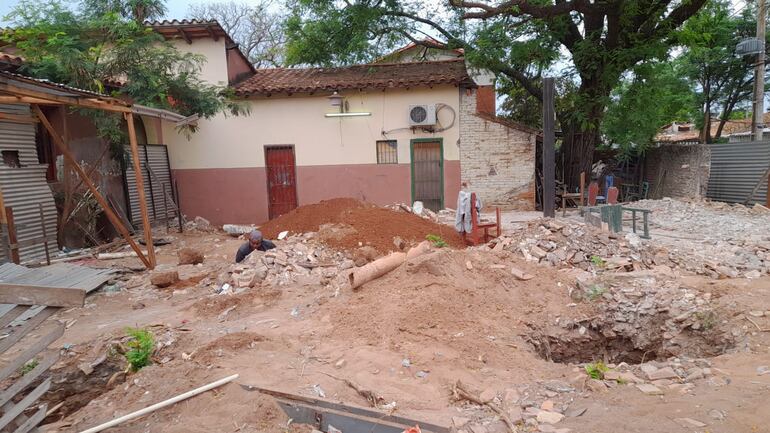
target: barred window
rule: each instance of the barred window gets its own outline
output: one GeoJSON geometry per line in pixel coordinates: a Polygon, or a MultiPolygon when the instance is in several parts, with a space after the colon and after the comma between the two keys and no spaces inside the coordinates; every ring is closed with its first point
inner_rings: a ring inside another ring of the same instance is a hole
{"type": "Polygon", "coordinates": [[[377,160],[377,164],[398,164],[397,149],[397,140],[382,140],[376,142],[377,160]]]}

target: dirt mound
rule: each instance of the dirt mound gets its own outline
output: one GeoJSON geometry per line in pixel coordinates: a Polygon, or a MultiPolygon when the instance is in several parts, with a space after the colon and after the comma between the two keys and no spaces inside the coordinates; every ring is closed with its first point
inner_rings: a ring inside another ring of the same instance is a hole
{"type": "Polygon", "coordinates": [[[322,225],[333,224],[344,226],[346,231],[339,236],[328,236],[322,240],[330,246],[345,249],[357,248],[362,245],[370,245],[382,253],[396,249],[393,238],[398,237],[410,244],[414,244],[424,240],[426,235],[431,234],[439,235],[453,248],[464,248],[464,243],[461,237],[452,227],[432,222],[415,215],[379,207],[350,198],[338,198],[300,207],[286,214],[265,223],[259,227],[267,238],[275,238],[282,230],[294,233],[317,232],[322,225]]]}
{"type": "MultiPolygon", "coordinates": [[[[444,359],[458,358],[465,368],[475,369],[491,365],[531,369],[538,361],[538,357],[520,337],[527,329],[522,322],[523,317],[533,320],[563,313],[569,300],[564,286],[560,287],[556,283],[567,278],[552,269],[535,269],[531,264],[513,263],[513,255],[506,253],[495,255],[478,251],[461,251],[443,250],[417,259],[383,277],[365,285],[348,299],[327,304],[335,325],[332,332],[335,336],[361,340],[366,344],[394,347],[410,354],[411,360],[433,357],[432,352],[440,353],[444,359]],[[538,276],[530,281],[517,281],[511,274],[511,264],[538,276]],[[432,353],[419,355],[428,349],[432,353]]],[[[580,306],[571,308],[572,314],[584,308],[580,306]]]]}
{"type": "Polygon", "coordinates": [[[272,289],[261,289],[257,291],[251,291],[230,295],[225,294],[208,296],[195,301],[189,308],[194,311],[197,315],[209,317],[214,315],[218,315],[236,306],[255,306],[260,304],[269,305],[282,295],[280,291],[272,289]]]}
{"type": "Polygon", "coordinates": [[[252,332],[236,332],[224,336],[214,340],[200,348],[194,355],[194,360],[204,363],[209,363],[214,360],[223,356],[251,348],[255,347],[256,343],[270,340],[266,337],[252,332]]]}

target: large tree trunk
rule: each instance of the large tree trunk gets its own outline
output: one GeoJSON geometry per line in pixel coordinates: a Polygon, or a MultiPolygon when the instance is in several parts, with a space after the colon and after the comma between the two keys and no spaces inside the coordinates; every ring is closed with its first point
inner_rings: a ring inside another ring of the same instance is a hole
{"type": "Polygon", "coordinates": [[[594,150],[601,141],[601,136],[599,126],[603,118],[606,106],[605,102],[608,98],[611,90],[610,86],[605,85],[600,78],[590,79],[584,78],[578,91],[576,101],[581,107],[575,107],[574,113],[561,113],[560,118],[562,133],[562,144],[557,161],[557,177],[560,177],[571,190],[579,186],[580,173],[585,172],[587,182],[591,179],[591,170],[593,163],[594,150]],[[580,115],[575,115],[578,111],[580,115]]]}

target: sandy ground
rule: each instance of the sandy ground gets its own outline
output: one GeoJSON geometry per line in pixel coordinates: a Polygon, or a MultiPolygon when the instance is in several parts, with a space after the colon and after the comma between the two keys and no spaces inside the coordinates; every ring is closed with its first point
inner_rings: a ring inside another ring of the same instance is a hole
{"type": "MultiPolygon", "coordinates": [[[[459,379],[477,392],[514,390],[534,406],[551,397],[568,412],[586,408],[584,415],[566,418],[556,426],[578,432],[669,432],[686,431],[731,432],[770,432],[770,374],[758,375],[757,367],[770,364],[770,332],[761,332],[735,314],[739,311],[770,310],[770,278],[719,280],[689,277],[688,283],[698,290],[718,293],[723,323],[746,328],[749,336],[741,345],[711,361],[728,379],[699,381],[691,393],[666,392],[663,396],[645,396],[633,386],[618,386],[601,393],[584,389],[585,373],[576,365],[548,362],[537,355],[525,338],[532,325],[546,326],[559,316],[586,317],[592,313],[592,305],[572,304],[565,287],[573,280],[569,272],[529,264],[510,254],[471,250],[442,252],[410,266],[405,266],[355,292],[303,287],[258,288],[236,295],[213,295],[211,289],[189,282],[164,290],[145,285],[113,293],[98,292],[88,297],[86,308],[65,311],[56,317],[72,324],[57,345],[71,348],[54,373],[99,358],[111,340],[119,339],[127,326],[150,328],[164,347],[156,353],[153,364],[97,392],[102,394],[79,410],[46,427],[46,431],[79,431],[233,373],[241,374],[237,382],[110,430],[116,432],[212,432],[285,431],[285,419],[266,397],[242,389],[236,384],[247,384],[315,398],[320,388],[329,400],[365,407],[368,402],[336,377],[349,379],[381,396],[383,403],[396,402],[396,414],[449,427],[456,416],[482,421],[488,433],[505,432],[505,426],[484,408],[452,400],[451,387],[459,379]],[[555,380],[573,385],[579,391],[565,395],[544,395],[543,383],[555,380]],[[510,277],[510,264],[535,275],[535,279],[521,282],[510,277]],[[676,418],[693,418],[707,425],[703,428],[681,427],[676,418]]],[[[199,247],[206,255],[206,267],[229,263],[240,241],[223,235],[193,234],[173,235],[173,244],[159,248],[159,263],[176,264],[176,250],[182,246],[199,247]]],[[[770,329],[770,317],[755,319],[763,326],[770,329]]],[[[127,259],[121,264],[136,266],[138,261],[127,259]]],[[[523,424],[521,432],[532,428],[523,424]]]]}

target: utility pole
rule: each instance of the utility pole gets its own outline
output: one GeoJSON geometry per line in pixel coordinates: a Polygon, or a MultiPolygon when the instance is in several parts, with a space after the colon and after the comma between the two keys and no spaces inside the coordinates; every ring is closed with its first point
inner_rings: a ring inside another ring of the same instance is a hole
{"type": "Polygon", "coordinates": [[[543,213],[544,217],[555,218],[555,212],[555,132],[554,79],[549,77],[543,79],[543,141],[542,162],[543,184],[543,213]]]}
{"type": "Polygon", "coordinates": [[[764,115],[764,95],[765,73],[765,38],[766,16],[766,7],[765,0],[758,0],[757,32],[757,38],[760,43],[761,49],[757,54],[757,61],[755,66],[754,81],[754,102],[752,124],[752,130],[755,140],[759,141],[763,139],[763,135],[764,123],[763,119],[764,115]]]}

